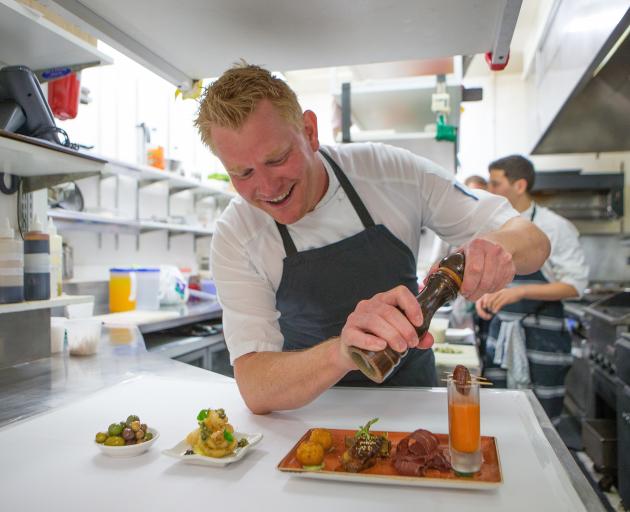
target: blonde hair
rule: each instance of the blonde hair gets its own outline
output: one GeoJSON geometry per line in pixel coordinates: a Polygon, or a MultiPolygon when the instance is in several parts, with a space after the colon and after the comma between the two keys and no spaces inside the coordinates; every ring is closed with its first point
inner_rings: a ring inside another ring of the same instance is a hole
{"type": "Polygon", "coordinates": [[[194,122],[204,143],[212,150],[211,130],[214,125],[234,129],[240,128],[261,100],[267,99],[277,108],[281,116],[289,122],[301,127],[303,122],[302,111],[296,95],[286,82],[279,78],[273,77],[269,71],[255,65],[251,65],[242,61],[225,72],[217,80],[207,87],[200,102],[196,118],[194,122]]]}

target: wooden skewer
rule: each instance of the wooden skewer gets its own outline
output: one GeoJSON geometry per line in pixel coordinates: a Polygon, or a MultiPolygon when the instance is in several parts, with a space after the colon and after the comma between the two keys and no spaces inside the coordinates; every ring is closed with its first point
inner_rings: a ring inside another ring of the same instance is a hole
{"type": "MultiPolygon", "coordinates": [[[[491,386],[495,385],[491,382],[489,381],[478,381],[472,380],[474,381],[468,381],[467,384],[471,384],[475,383],[480,385],[483,386],[491,386]]],[[[444,382],[448,382],[448,379],[440,379],[444,382]]]]}

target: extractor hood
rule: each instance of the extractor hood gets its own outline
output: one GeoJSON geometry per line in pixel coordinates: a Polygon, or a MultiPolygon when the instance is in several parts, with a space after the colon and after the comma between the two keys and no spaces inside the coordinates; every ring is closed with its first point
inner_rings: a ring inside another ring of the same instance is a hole
{"type": "Polygon", "coordinates": [[[580,153],[595,152],[626,151],[630,150],[630,8],[628,10],[601,49],[534,148],[532,154],[580,153]]]}

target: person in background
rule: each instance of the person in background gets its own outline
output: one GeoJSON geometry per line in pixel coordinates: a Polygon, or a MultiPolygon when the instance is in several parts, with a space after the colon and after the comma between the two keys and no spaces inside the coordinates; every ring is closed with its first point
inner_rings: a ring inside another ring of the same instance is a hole
{"type": "Polygon", "coordinates": [[[488,190],[488,184],[485,178],[478,175],[471,175],[466,178],[464,183],[468,188],[473,189],[488,190]]]}
{"type": "MultiPolygon", "coordinates": [[[[454,181],[454,177],[429,161],[400,148],[368,143],[320,147],[316,113],[302,110],[290,86],[261,67],[242,63],[227,71],[205,90],[195,123],[202,138],[222,162],[237,193],[216,224],[211,247],[211,266],[223,312],[224,332],[239,389],[246,405],[256,414],[304,406],[334,384],[366,386],[372,383],[360,373],[348,353],[351,346],[377,351],[389,346],[401,353],[409,348],[429,349],[433,341],[429,335],[419,339],[414,328],[422,323],[421,309],[415,298],[417,291],[416,263],[421,227],[425,225],[465,252],[467,262],[461,292],[472,300],[502,288],[518,273],[532,273],[548,258],[549,243],[544,234],[529,221],[518,217],[505,199],[487,194],[477,196],[454,181]]],[[[432,350],[411,350],[386,384],[408,386],[430,386],[438,383],[432,350]]]]}
{"type": "Polygon", "coordinates": [[[535,179],[534,167],[528,159],[519,155],[512,155],[490,163],[489,191],[507,198],[524,219],[532,221],[550,238],[551,254],[539,271],[525,275],[519,274],[506,289],[483,295],[476,303],[476,311],[482,319],[492,319],[487,340],[485,375],[496,383],[507,383],[509,387],[526,387],[531,386],[550,418],[557,421],[561,413],[565,388],[564,381],[572,362],[570,336],[565,327],[562,300],[580,296],[587,285],[588,269],[576,228],[566,219],[533,201],[531,192],[535,179]]]}

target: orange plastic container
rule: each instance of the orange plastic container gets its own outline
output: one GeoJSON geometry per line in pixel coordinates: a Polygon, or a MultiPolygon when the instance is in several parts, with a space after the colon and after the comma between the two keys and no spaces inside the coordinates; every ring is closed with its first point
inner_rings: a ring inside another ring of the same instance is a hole
{"type": "Polygon", "coordinates": [[[120,312],[134,310],[136,309],[136,274],[134,269],[124,268],[110,268],[109,293],[109,306],[110,312],[120,312]]]}

